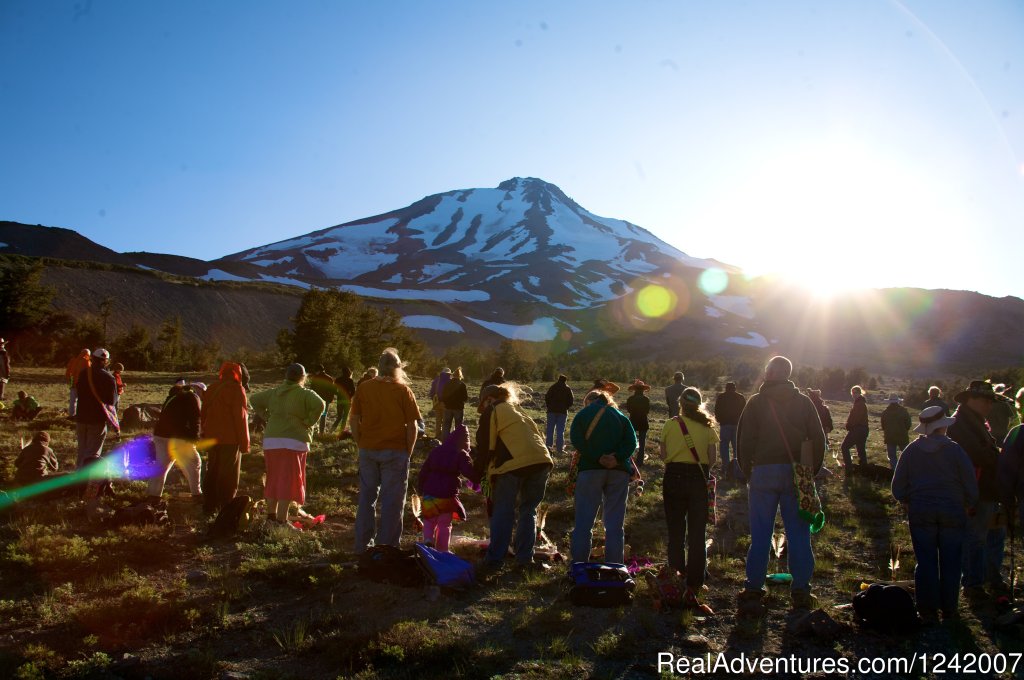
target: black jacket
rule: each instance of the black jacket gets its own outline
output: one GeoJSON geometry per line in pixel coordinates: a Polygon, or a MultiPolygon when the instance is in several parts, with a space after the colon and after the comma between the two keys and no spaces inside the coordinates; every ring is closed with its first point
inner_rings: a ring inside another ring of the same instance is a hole
{"type": "Polygon", "coordinates": [[[714,416],[720,425],[737,425],[746,403],[746,399],[744,395],[734,390],[727,390],[718,395],[715,403],[714,416]]]}
{"type": "Polygon", "coordinates": [[[574,404],[574,394],[565,381],[558,381],[550,386],[545,395],[545,403],[547,412],[554,413],[565,414],[574,404]]]}
{"type": "Polygon", "coordinates": [[[197,441],[200,435],[201,403],[199,397],[189,388],[176,388],[164,405],[154,430],[154,436],[197,441]]]}
{"type": "Polygon", "coordinates": [[[444,386],[440,397],[445,409],[450,409],[454,411],[460,411],[464,410],[465,404],[468,399],[468,390],[464,381],[453,378],[444,386]]]}
{"type": "Polygon", "coordinates": [[[980,501],[993,502],[998,500],[997,471],[999,452],[996,442],[987,428],[983,419],[964,405],[960,405],[953,415],[956,421],[948,428],[947,436],[957,442],[968,454],[976,470],[981,470],[978,481],[980,501]]]}
{"type": "Polygon", "coordinates": [[[76,417],[77,422],[85,424],[106,424],[108,420],[101,403],[112,407],[116,403],[117,394],[116,381],[113,374],[98,365],[94,364],[80,372],[77,381],[78,403],[76,417]]]}
{"type": "Polygon", "coordinates": [[[799,459],[802,441],[809,439],[812,445],[814,472],[818,472],[823,462],[826,440],[817,411],[809,398],[799,392],[794,384],[788,381],[766,381],[747,402],[739,421],[737,440],[737,457],[744,475],[749,479],[752,467],[757,465],[776,464],[791,464],[791,459],[799,459]],[[773,415],[772,406],[776,409],[773,415]],[[776,423],[775,414],[779,417],[776,423]]]}
{"type": "Polygon", "coordinates": [[[628,413],[630,421],[634,428],[637,432],[649,430],[649,424],[648,417],[650,409],[650,401],[648,397],[640,393],[635,393],[628,398],[625,404],[625,409],[628,413]]]}

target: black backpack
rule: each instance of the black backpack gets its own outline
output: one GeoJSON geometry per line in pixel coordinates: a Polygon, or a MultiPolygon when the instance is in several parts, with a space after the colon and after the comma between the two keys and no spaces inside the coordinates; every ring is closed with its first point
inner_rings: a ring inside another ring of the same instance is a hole
{"type": "Polygon", "coordinates": [[[864,625],[888,632],[908,632],[916,629],[919,621],[913,598],[907,590],[897,585],[887,585],[875,583],[853,597],[853,607],[858,618],[864,625]]]}
{"type": "Polygon", "coordinates": [[[358,572],[360,576],[376,582],[408,587],[423,586],[426,582],[426,575],[417,554],[415,549],[403,550],[387,545],[382,545],[369,548],[360,557],[358,561],[358,572]]]}
{"type": "Polygon", "coordinates": [[[251,497],[247,495],[242,495],[234,498],[222,507],[217,516],[209,528],[208,535],[212,538],[227,538],[233,536],[247,528],[251,522],[254,503],[251,497]]]}

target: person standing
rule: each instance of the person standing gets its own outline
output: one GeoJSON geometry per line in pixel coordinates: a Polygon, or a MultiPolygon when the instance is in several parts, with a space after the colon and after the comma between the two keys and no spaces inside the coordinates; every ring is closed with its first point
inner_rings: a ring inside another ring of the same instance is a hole
{"type": "Polygon", "coordinates": [[[442,394],[445,387],[451,379],[452,373],[450,368],[444,367],[438,375],[432,381],[428,396],[431,400],[435,416],[435,439],[440,439],[442,436],[442,427],[444,416],[444,404],[442,398],[442,394]]]}
{"type": "Polygon", "coordinates": [[[201,399],[190,385],[181,380],[181,384],[175,384],[164,403],[154,429],[153,442],[156,452],[156,473],[149,479],[148,492],[152,505],[161,502],[167,475],[173,465],[177,465],[188,483],[193,502],[202,502],[201,472],[203,463],[196,447],[200,434],[201,412],[201,399]]]}
{"type": "Polygon", "coordinates": [[[730,465],[730,447],[735,455],[736,443],[736,433],[739,420],[746,403],[746,396],[737,391],[735,382],[726,382],[725,391],[717,395],[714,410],[714,417],[718,424],[720,429],[722,464],[727,479],[733,479],[733,471],[730,465]]]}
{"type": "Polygon", "coordinates": [[[950,417],[950,410],[949,406],[945,401],[941,399],[942,391],[938,386],[932,385],[928,391],[929,397],[922,405],[922,409],[926,409],[932,406],[939,406],[943,409],[944,417],[950,417]]]}
{"type": "Polygon", "coordinates": [[[456,428],[463,423],[465,404],[468,400],[468,389],[464,381],[464,375],[461,367],[457,367],[452,377],[445,386],[442,392],[441,399],[444,409],[444,416],[442,426],[442,434],[446,437],[456,428]]]}
{"type": "Polygon", "coordinates": [[[915,570],[915,591],[918,611],[925,623],[937,623],[940,608],[945,619],[957,618],[964,541],[969,511],[978,500],[978,486],[970,458],[958,444],[946,436],[947,428],[956,421],[945,416],[941,406],[935,405],[922,410],[915,432],[923,435],[906,447],[896,463],[892,484],[893,497],[906,505],[912,542],[917,563],[915,570]]]}
{"type": "MultiPolygon", "coordinates": [[[[82,470],[100,461],[103,447],[109,427],[119,437],[119,424],[116,417],[116,383],[112,374],[106,370],[111,355],[105,348],[98,348],[91,353],[91,359],[76,377],[74,383],[82,389],[75,399],[76,406],[77,469],[82,470]]],[[[86,515],[90,518],[97,517],[99,510],[99,495],[109,482],[104,475],[98,475],[87,484],[84,494],[86,515]]]]}
{"type": "Polygon", "coordinates": [[[979,380],[970,381],[969,387],[955,396],[958,406],[953,415],[954,423],[948,428],[948,436],[962,447],[970,458],[978,479],[979,497],[974,514],[969,518],[964,550],[962,584],[967,595],[976,596],[983,594],[984,583],[991,570],[989,560],[1001,555],[1001,545],[986,545],[990,526],[997,512],[998,490],[997,472],[999,456],[999,449],[987,426],[986,419],[993,407],[996,397],[991,383],[979,380]]]}
{"type": "Polygon", "coordinates": [[[481,384],[481,391],[491,385],[500,385],[506,381],[504,369],[498,366],[487,379],[481,384]]]}
{"type": "Polygon", "coordinates": [[[336,396],[338,396],[334,377],[328,373],[323,365],[318,365],[318,372],[308,377],[309,388],[313,390],[325,403],[325,407],[323,413],[318,421],[318,430],[321,435],[325,434],[327,427],[328,412],[336,396]]]}
{"type": "Polygon", "coordinates": [[[119,363],[114,363],[112,366],[112,372],[115,379],[117,390],[117,403],[115,407],[119,406],[120,399],[125,390],[125,385],[122,378],[123,371],[125,370],[123,364],[119,363]]]}
{"type": "Polygon", "coordinates": [[[708,483],[711,467],[716,463],[716,444],[719,439],[699,391],[694,388],[686,388],[681,399],[681,414],[666,421],[660,438],[660,453],[666,464],[663,486],[663,499],[668,535],[668,563],[672,574],[681,573],[685,584],[684,604],[689,607],[699,607],[697,594],[701,592],[706,572],[706,529],[708,521],[708,483]]]}
{"type": "Polygon", "coordinates": [[[668,409],[668,418],[676,417],[680,411],[680,400],[682,393],[687,387],[683,382],[685,377],[682,371],[675,372],[672,385],[666,387],[665,392],[666,401],[668,409]]]}
{"type": "Polygon", "coordinates": [[[475,470],[470,454],[470,436],[467,427],[460,423],[445,439],[443,443],[431,450],[421,468],[418,477],[418,488],[422,496],[421,516],[423,523],[423,540],[442,552],[448,552],[453,520],[465,521],[468,516],[459,496],[460,476],[477,485],[480,479],[475,470]]]}
{"type": "Polygon", "coordinates": [[[264,495],[267,501],[268,521],[276,522],[288,528],[295,529],[288,521],[288,511],[291,502],[296,502],[298,515],[304,515],[302,508],[306,497],[306,461],[313,439],[314,431],[325,408],[325,403],[313,390],[305,387],[307,375],[303,364],[293,363],[286,368],[284,382],[276,387],[253,394],[250,400],[251,407],[266,423],[263,445],[266,474],[264,495]]]}
{"type": "Polygon", "coordinates": [[[418,435],[417,422],[421,417],[415,398],[407,383],[403,364],[395,348],[385,348],[378,361],[379,375],[357,386],[351,412],[351,430],[358,447],[359,496],[355,527],[355,554],[361,554],[374,545],[399,546],[403,527],[403,517],[411,458],[418,435]],[[375,514],[380,500],[380,520],[378,525],[375,514]]]}
{"type": "Polygon", "coordinates": [[[544,497],[553,462],[537,424],[519,407],[518,392],[514,383],[504,383],[500,385],[488,385],[482,389],[478,409],[480,417],[476,438],[477,447],[483,467],[481,478],[486,480],[492,507],[490,522],[490,544],[478,572],[484,574],[501,569],[511,544],[518,568],[535,569],[533,559],[537,536],[536,520],[537,508],[544,497]]]}
{"type": "Polygon", "coordinates": [[[606,392],[593,390],[584,397],[584,406],[575,416],[570,427],[570,439],[578,454],[578,475],[575,486],[575,521],[571,539],[571,556],[573,562],[587,562],[591,553],[593,526],[599,508],[603,508],[603,523],[605,530],[605,563],[624,563],[624,526],[629,484],[632,472],[631,458],[637,446],[637,435],[628,418],[619,411],[611,395],[606,392]]]}
{"type": "Polygon", "coordinates": [[[223,362],[216,381],[208,388],[201,407],[201,428],[203,438],[215,440],[208,450],[208,460],[206,481],[203,485],[204,493],[203,509],[208,514],[215,514],[236,496],[240,479],[241,454],[250,452],[250,436],[248,426],[249,403],[242,383],[241,365],[233,362],[223,362]]]}
{"type": "Polygon", "coordinates": [[[68,381],[69,389],[69,396],[68,417],[74,419],[77,413],[78,396],[78,379],[84,369],[90,365],[90,351],[87,349],[82,349],[80,353],[69,361],[66,368],[65,376],[68,381]]]}
{"type": "Polygon", "coordinates": [[[749,515],[751,542],[747,555],[745,589],[740,595],[740,616],[758,616],[764,611],[762,602],[776,515],[781,510],[785,531],[790,571],[792,575],[791,597],[794,608],[814,608],[816,600],[812,595],[810,583],[814,568],[814,559],[810,538],[810,523],[800,518],[798,494],[794,482],[793,464],[805,440],[810,440],[813,457],[812,465],[815,475],[822,466],[826,440],[817,412],[809,398],[799,392],[791,380],[792,364],[785,356],[775,356],[765,366],[764,381],[757,393],[748,400],[739,422],[737,454],[744,477],[749,481],[749,515]]]}
{"type": "Polygon", "coordinates": [[[893,393],[889,398],[889,402],[887,407],[880,416],[880,421],[891,469],[895,470],[899,455],[909,443],[909,431],[912,426],[912,420],[908,410],[901,405],[901,398],[893,393]]]}
{"type": "Polygon", "coordinates": [[[841,449],[847,473],[853,472],[853,465],[850,453],[851,448],[856,447],[858,453],[860,466],[863,468],[867,466],[866,444],[869,432],[868,415],[865,396],[862,388],[858,385],[854,385],[850,391],[853,405],[846,422],[847,433],[841,445],[841,449]]]}
{"type": "Polygon", "coordinates": [[[821,390],[807,388],[807,393],[818,414],[823,431],[827,438],[834,429],[834,425],[830,409],[824,402],[821,397],[821,390]]]}
{"type": "Polygon", "coordinates": [[[635,462],[638,468],[642,468],[644,463],[647,436],[649,428],[650,399],[644,394],[652,388],[637,377],[628,388],[633,394],[626,400],[625,408],[638,440],[637,450],[635,456],[635,462]]]}
{"type": "Polygon", "coordinates": [[[335,390],[337,397],[337,414],[333,429],[337,434],[344,435],[348,426],[348,418],[351,405],[351,401],[355,394],[356,386],[352,378],[353,374],[351,368],[347,366],[343,366],[339,376],[335,380],[335,390]]]}
{"type": "Polygon", "coordinates": [[[11,377],[10,363],[10,359],[8,351],[6,347],[6,340],[0,337],[0,402],[3,402],[6,385],[11,377]]]}
{"type": "Polygon", "coordinates": [[[561,455],[564,451],[564,434],[567,422],[568,411],[574,406],[574,395],[567,383],[567,375],[559,375],[557,381],[550,386],[545,395],[546,416],[545,439],[546,446],[550,451],[554,446],[554,450],[561,455]]]}
{"type": "MultiPolygon", "coordinates": [[[[1024,426],[1018,425],[1007,434],[998,461],[999,499],[1008,514],[1008,521],[1011,532],[1024,525],[1024,426]],[[1014,508],[1018,509],[1016,515],[1012,512],[1014,508]]],[[[1015,404],[1019,416],[1024,412],[1024,387],[1017,392],[1015,404]]]]}
{"type": "Polygon", "coordinates": [[[1003,384],[997,384],[993,387],[996,399],[987,419],[992,435],[997,443],[1001,445],[1010,430],[1020,422],[1014,407],[1014,400],[1006,394],[1010,388],[1003,384]]]}

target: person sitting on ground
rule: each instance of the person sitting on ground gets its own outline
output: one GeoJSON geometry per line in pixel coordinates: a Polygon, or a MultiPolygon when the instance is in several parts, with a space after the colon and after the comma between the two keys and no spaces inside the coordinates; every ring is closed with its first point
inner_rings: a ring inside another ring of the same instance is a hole
{"type": "Polygon", "coordinates": [[[922,405],[922,409],[926,409],[932,406],[940,406],[943,410],[944,416],[949,417],[951,413],[949,405],[945,401],[941,399],[942,391],[938,386],[932,385],[928,391],[929,397],[922,405]]]}
{"type": "Polygon", "coordinates": [[[861,468],[866,468],[867,464],[866,446],[869,430],[866,396],[862,388],[858,385],[854,385],[850,390],[850,394],[853,401],[853,406],[847,419],[846,426],[847,433],[841,445],[841,450],[847,474],[853,471],[853,465],[850,453],[851,448],[856,447],[861,468]]]}
{"type": "Polygon", "coordinates": [[[461,423],[446,438],[444,442],[430,451],[418,474],[418,488],[421,495],[421,513],[424,541],[440,551],[449,551],[453,520],[466,521],[467,512],[459,497],[460,475],[477,485],[481,478],[475,471],[470,454],[470,436],[467,427],[461,423]]]}
{"type": "Polygon", "coordinates": [[[550,386],[545,394],[546,424],[545,443],[549,450],[553,450],[560,454],[564,452],[564,433],[567,422],[567,413],[574,405],[574,395],[567,383],[568,378],[564,375],[559,375],[557,381],[550,386]]]}
{"type": "Polygon", "coordinates": [[[652,388],[637,377],[627,388],[634,393],[626,400],[625,408],[638,439],[638,447],[634,459],[636,466],[641,469],[644,464],[646,443],[649,426],[650,399],[644,394],[652,388]]]}
{"type": "Polygon", "coordinates": [[[901,405],[901,398],[893,393],[889,398],[887,407],[880,416],[880,422],[884,437],[884,442],[887,448],[887,453],[891,468],[895,470],[899,454],[909,443],[909,430],[913,424],[908,410],[901,405]]]}
{"type": "Polygon", "coordinates": [[[20,486],[31,484],[39,481],[57,472],[59,468],[58,460],[49,445],[50,436],[46,431],[35,432],[30,444],[21,450],[15,462],[15,482],[20,486]]]}
{"type": "Polygon", "coordinates": [[[195,445],[200,438],[201,420],[201,400],[190,385],[183,379],[179,379],[171,389],[169,396],[165,401],[154,429],[153,442],[156,453],[157,471],[149,481],[148,492],[150,504],[155,506],[161,502],[167,475],[173,465],[177,465],[186,479],[194,502],[202,502],[201,475],[202,461],[195,445]]]}
{"type": "Polygon", "coordinates": [[[953,418],[945,417],[941,406],[935,405],[921,411],[915,432],[923,435],[907,446],[897,462],[892,483],[892,495],[907,507],[910,532],[917,564],[915,571],[915,590],[918,610],[925,623],[937,623],[940,608],[945,619],[957,617],[964,540],[968,521],[968,512],[977,502],[979,493],[973,465],[966,452],[957,443],[946,436],[947,428],[955,422],[953,418]]]}
{"type": "Polygon", "coordinates": [[[534,564],[534,554],[537,537],[536,519],[538,506],[544,498],[547,482],[553,466],[553,461],[537,425],[519,406],[519,396],[515,382],[483,387],[478,408],[480,418],[476,438],[478,460],[474,463],[487,481],[492,508],[490,520],[490,543],[478,573],[485,574],[501,569],[511,544],[517,566],[526,569],[544,568],[534,564]]]}
{"type": "Polygon", "coordinates": [[[666,421],[661,435],[660,446],[661,456],[666,463],[663,485],[663,500],[668,533],[668,563],[671,574],[683,574],[684,604],[689,607],[701,607],[697,597],[704,583],[707,563],[706,544],[706,531],[708,520],[708,481],[711,467],[716,463],[716,447],[719,437],[699,391],[691,387],[684,390],[681,399],[681,414],[666,421]]]}
{"type": "Polygon", "coordinates": [[[27,394],[23,389],[17,392],[17,398],[12,405],[12,419],[29,421],[35,418],[41,412],[42,408],[34,397],[27,394]]]}
{"type": "Polygon", "coordinates": [[[593,528],[599,507],[603,507],[603,523],[605,530],[604,562],[623,564],[625,543],[624,526],[630,478],[633,470],[631,460],[637,446],[637,435],[628,417],[619,411],[615,402],[608,392],[593,390],[584,397],[584,407],[575,416],[570,427],[570,439],[578,454],[578,474],[574,491],[575,521],[571,539],[572,562],[589,562],[592,545],[593,528]]]}
{"type": "Polygon", "coordinates": [[[672,418],[678,415],[680,410],[680,400],[682,393],[687,387],[683,382],[685,378],[683,371],[677,371],[674,375],[673,380],[673,384],[665,388],[665,396],[668,409],[668,417],[672,418]]]}

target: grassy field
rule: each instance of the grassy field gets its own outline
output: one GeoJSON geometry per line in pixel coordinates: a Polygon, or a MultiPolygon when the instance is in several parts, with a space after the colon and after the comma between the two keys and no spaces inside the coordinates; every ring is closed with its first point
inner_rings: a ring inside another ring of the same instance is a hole
{"type": "MultiPolygon", "coordinates": [[[[207,541],[202,517],[173,511],[173,526],[111,529],[84,521],[81,502],[25,504],[0,519],[0,676],[5,677],[299,678],[488,677],[647,677],[659,675],[658,652],[689,656],[721,652],[731,657],[896,658],[923,652],[1023,651],[1019,643],[994,632],[995,605],[962,602],[962,621],[896,637],[859,629],[845,607],[862,581],[913,578],[914,559],[905,518],[884,484],[837,473],[821,486],[829,524],[814,539],[817,562],[813,585],[823,607],[841,626],[833,640],[802,636],[790,629],[794,618],[785,586],[769,593],[769,614],[759,622],[737,621],[734,596],[742,587],[747,535],[745,488],[725,481],[719,484],[719,522],[710,533],[708,602],[717,615],[703,618],[681,611],[657,612],[642,582],[633,606],[615,611],[572,607],[564,597],[564,569],[524,576],[508,570],[489,583],[461,593],[390,587],[359,580],[352,565],[352,527],[357,503],[356,452],[351,442],[316,441],[309,462],[307,511],[328,514],[327,524],[309,532],[286,532],[256,521],[245,534],[228,541],[207,541]]],[[[667,414],[660,388],[652,391],[652,431],[648,443],[647,492],[631,497],[627,515],[627,553],[664,561],[666,536],[659,481],[664,468],[655,455],[657,435],[667,414]]],[[[66,393],[61,370],[20,370],[8,389],[27,389],[46,408],[32,426],[48,429],[63,467],[74,465],[74,425],[65,418],[66,393]]],[[[558,460],[545,500],[548,536],[566,553],[574,508],[564,492],[566,460],[558,460]]],[[[478,556],[470,541],[488,537],[482,498],[465,495],[470,521],[456,526],[456,551],[475,561],[478,556]]],[[[0,412],[0,481],[9,483],[19,446],[34,430],[12,423],[8,412],[0,412]]],[[[121,403],[160,403],[175,375],[125,374],[128,390],[121,403]]],[[[251,454],[244,456],[241,493],[262,496],[263,459],[257,436],[251,454]]],[[[871,404],[870,461],[887,462],[877,422],[884,404],[871,404]]],[[[142,482],[119,484],[110,507],[124,507],[145,497],[142,482]]],[[[278,375],[258,373],[252,377],[256,390],[278,383],[278,375]]],[[[429,381],[415,379],[413,386],[425,414],[429,381]]],[[[172,472],[167,494],[187,494],[183,481],[172,472]]],[[[830,402],[837,425],[845,420],[848,404],[830,402]]],[[[528,406],[535,419],[544,419],[542,404],[528,406]]],[[[426,453],[421,447],[413,461],[414,474],[426,453]]],[[[467,408],[468,425],[475,430],[475,410],[467,408]]],[[[770,569],[786,570],[784,554],[770,569]]],[[[857,677],[893,677],[887,673],[866,673],[857,677]]],[[[408,520],[406,540],[416,539],[408,520]]],[[[929,677],[918,670],[902,677],[929,677]]],[[[587,386],[574,384],[578,398],[587,386]]]]}

